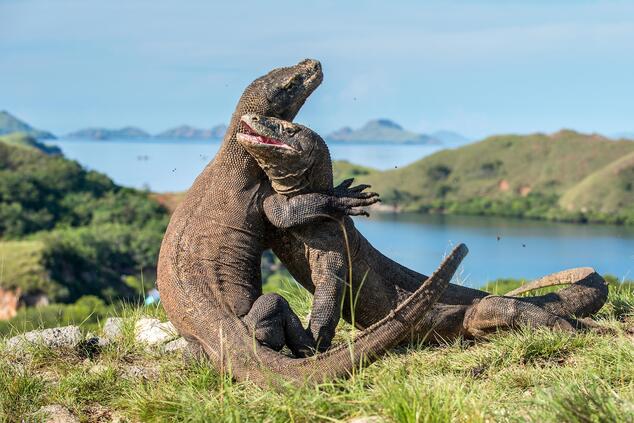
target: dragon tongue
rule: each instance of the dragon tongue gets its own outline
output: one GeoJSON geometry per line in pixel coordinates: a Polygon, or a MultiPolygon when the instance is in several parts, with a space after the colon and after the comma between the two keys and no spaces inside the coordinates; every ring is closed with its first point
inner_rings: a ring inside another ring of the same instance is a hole
{"type": "Polygon", "coordinates": [[[258,133],[254,130],[247,124],[243,120],[242,125],[242,130],[237,134],[241,139],[246,140],[252,143],[274,145],[282,147],[289,148],[286,144],[279,140],[262,135],[258,133]]]}

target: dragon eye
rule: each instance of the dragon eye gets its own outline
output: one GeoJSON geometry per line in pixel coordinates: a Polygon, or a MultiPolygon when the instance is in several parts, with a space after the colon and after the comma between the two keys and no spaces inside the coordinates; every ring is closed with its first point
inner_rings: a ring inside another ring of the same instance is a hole
{"type": "Polygon", "coordinates": [[[286,127],[285,130],[284,130],[287,135],[292,136],[298,131],[295,128],[291,127],[286,127]]]}
{"type": "Polygon", "coordinates": [[[287,90],[291,90],[298,86],[300,83],[300,82],[297,77],[294,77],[289,80],[288,80],[284,86],[285,89],[287,90]]]}

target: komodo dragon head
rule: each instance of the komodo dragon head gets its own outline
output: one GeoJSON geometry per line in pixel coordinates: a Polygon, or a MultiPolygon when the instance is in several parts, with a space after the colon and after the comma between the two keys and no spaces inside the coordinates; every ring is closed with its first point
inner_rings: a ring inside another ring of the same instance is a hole
{"type": "Polygon", "coordinates": [[[307,127],[280,119],[253,114],[248,114],[241,117],[242,131],[237,134],[237,140],[258,163],[270,179],[272,186],[276,192],[287,195],[293,195],[311,192],[327,192],[332,190],[333,183],[331,159],[327,145],[319,135],[307,127]]]}
{"type": "Polygon", "coordinates": [[[261,113],[266,109],[268,115],[277,116],[287,120],[292,120],[310,95],[321,83],[323,79],[323,74],[320,62],[313,59],[305,59],[293,66],[277,68],[252,82],[245,90],[236,110],[238,117],[248,113],[261,113]]]}

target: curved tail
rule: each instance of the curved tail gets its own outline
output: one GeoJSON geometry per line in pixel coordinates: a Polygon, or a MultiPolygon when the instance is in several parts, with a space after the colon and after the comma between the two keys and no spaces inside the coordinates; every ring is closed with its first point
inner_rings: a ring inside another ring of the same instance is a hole
{"type": "Polygon", "coordinates": [[[296,384],[309,383],[317,383],[333,378],[349,375],[358,367],[375,359],[406,338],[421,322],[447,286],[468,250],[464,244],[460,244],[444,260],[436,272],[429,278],[409,297],[388,315],[356,336],[350,344],[341,344],[309,358],[292,358],[272,350],[258,343],[238,317],[230,313],[224,313],[223,317],[215,321],[209,321],[209,307],[205,304],[196,305],[190,322],[196,341],[200,344],[219,370],[228,372],[239,380],[251,380],[261,386],[279,385],[282,380],[296,384]]]}
{"type": "Polygon", "coordinates": [[[584,267],[566,270],[548,275],[528,283],[505,294],[505,296],[516,296],[537,289],[561,285],[572,285],[559,291],[538,296],[521,298],[522,300],[539,306],[551,313],[561,317],[585,317],[598,312],[607,300],[608,292],[608,286],[606,282],[593,268],[584,267]]]}

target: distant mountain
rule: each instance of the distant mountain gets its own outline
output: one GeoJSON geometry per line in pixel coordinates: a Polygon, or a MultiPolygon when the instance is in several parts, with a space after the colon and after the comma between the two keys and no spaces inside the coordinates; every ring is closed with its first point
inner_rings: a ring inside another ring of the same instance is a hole
{"type": "Polygon", "coordinates": [[[219,139],[223,138],[227,129],[227,125],[221,124],[209,129],[201,129],[186,125],[182,125],[162,132],[154,136],[155,138],[164,139],[219,139]]]}
{"type": "Polygon", "coordinates": [[[152,138],[150,134],[138,128],[129,126],[119,129],[95,128],[86,128],[66,135],[67,138],[102,140],[127,139],[147,139],[152,138]]]}
{"type": "Polygon", "coordinates": [[[12,115],[6,111],[0,111],[0,135],[10,134],[17,132],[21,132],[38,139],[55,139],[55,136],[49,132],[36,129],[12,115]]]}
{"type": "Polygon", "coordinates": [[[56,146],[47,145],[35,139],[34,137],[22,132],[18,132],[0,136],[0,142],[9,145],[21,148],[38,150],[48,155],[62,155],[62,152],[60,148],[56,146]]]}
{"type": "Polygon", "coordinates": [[[458,146],[466,144],[473,141],[458,133],[451,131],[443,130],[439,130],[430,134],[431,137],[442,142],[444,144],[450,146],[458,146]]]}
{"type": "Polygon", "coordinates": [[[408,144],[440,144],[440,141],[428,135],[420,134],[405,130],[399,124],[387,119],[378,119],[370,121],[360,128],[355,130],[349,127],[345,127],[326,136],[329,141],[355,142],[382,142],[408,144]]]}

